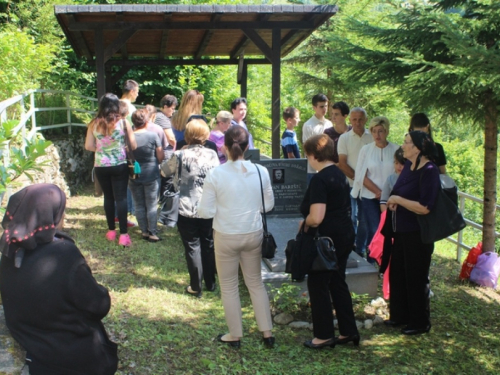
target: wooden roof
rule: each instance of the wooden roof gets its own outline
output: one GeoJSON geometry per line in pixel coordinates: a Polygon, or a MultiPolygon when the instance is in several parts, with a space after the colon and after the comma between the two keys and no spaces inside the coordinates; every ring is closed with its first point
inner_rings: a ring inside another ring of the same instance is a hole
{"type": "Polygon", "coordinates": [[[281,29],[281,57],[286,56],[317,28],[337,12],[337,7],[332,5],[124,5],[81,5],[55,6],[55,14],[59,23],[77,55],[89,59],[96,57],[96,32],[103,37],[105,52],[105,62],[120,64],[131,58],[142,59],[143,61],[190,57],[195,60],[210,57],[225,57],[234,62],[240,55],[249,56],[262,56],[271,61],[272,41],[272,29],[281,29]]]}

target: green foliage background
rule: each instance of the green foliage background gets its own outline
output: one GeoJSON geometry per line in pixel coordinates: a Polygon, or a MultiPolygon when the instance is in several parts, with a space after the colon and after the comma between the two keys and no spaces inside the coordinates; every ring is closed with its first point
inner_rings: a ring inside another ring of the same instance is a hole
{"type": "MultiPolygon", "coordinates": [[[[342,100],[352,106],[364,106],[370,116],[385,115],[391,120],[390,140],[398,144],[407,130],[411,113],[422,111],[429,113],[436,140],[443,144],[448,160],[448,170],[463,192],[482,197],[484,140],[474,116],[465,119],[458,107],[456,117],[449,108],[445,111],[429,102],[416,101],[401,82],[397,81],[399,67],[373,63],[380,54],[401,52],[382,43],[393,37],[397,27],[395,14],[404,7],[419,7],[423,1],[408,2],[397,0],[338,0],[339,13],[318,30],[304,43],[285,59],[282,68],[281,107],[294,106],[300,110],[303,122],[313,115],[309,99],[318,92],[327,93],[331,102],[342,100]],[[359,30],[373,30],[390,29],[384,40],[362,37],[359,30]],[[354,56],[361,62],[366,61],[366,71],[355,70],[347,56],[354,56]]],[[[0,0],[0,73],[3,82],[0,86],[0,100],[33,88],[68,90],[92,97],[96,95],[94,66],[75,56],[54,16],[53,6],[59,4],[167,3],[180,4],[244,4],[313,3],[312,1],[218,0],[134,0],[130,1],[74,0],[0,0]]],[[[158,105],[162,96],[170,92],[180,98],[187,89],[197,89],[205,95],[204,112],[211,118],[220,110],[228,109],[231,101],[239,95],[235,66],[178,66],[174,67],[143,67],[131,69],[124,79],[133,78],[142,85],[137,103],[158,105]]],[[[257,143],[264,153],[270,154],[271,102],[271,66],[250,66],[248,73],[248,89],[249,111],[247,121],[257,143]]],[[[415,26],[425,30],[426,22],[442,22],[444,39],[428,43],[429,51],[439,50],[443,44],[454,46],[454,53],[467,43],[466,36],[458,33],[454,41],[445,31],[460,28],[471,30],[472,20],[460,18],[456,13],[440,14],[437,10],[425,18],[412,20],[415,26]]],[[[466,75],[467,79],[450,82],[463,92],[474,85],[489,84],[488,77],[475,74],[473,67],[481,64],[494,70],[498,61],[485,60],[483,49],[469,41],[469,45],[473,45],[477,58],[473,61],[464,60],[456,69],[457,74],[466,75]]],[[[405,57],[408,65],[422,63],[423,54],[415,53],[405,57]]],[[[418,42],[419,34],[417,28],[397,31],[418,42]]],[[[476,219],[481,222],[481,206],[469,208],[476,219]]],[[[446,64],[448,56],[442,56],[441,71],[452,68],[446,64]]],[[[496,3],[488,0],[478,0],[477,4],[487,7],[496,3]]],[[[121,81],[111,90],[120,95],[121,81]]],[[[456,3],[469,4],[468,0],[449,0],[456,3]]],[[[41,120],[49,122],[58,120],[46,117],[41,120]]],[[[315,3],[332,4],[327,0],[320,0],[315,3]]],[[[301,138],[300,125],[297,129],[299,142],[301,138]]]]}

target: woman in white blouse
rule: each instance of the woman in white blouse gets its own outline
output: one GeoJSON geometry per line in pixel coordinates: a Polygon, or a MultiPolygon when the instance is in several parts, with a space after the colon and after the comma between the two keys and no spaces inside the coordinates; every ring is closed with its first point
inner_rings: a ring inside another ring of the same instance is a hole
{"type": "Polygon", "coordinates": [[[214,240],[216,263],[226,321],[229,329],[229,334],[219,335],[217,339],[235,348],[240,348],[240,339],[243,335],[241,306],[238,287],[238,268],[241,267],[245,282],[250,294],[259,331],[263,333],[263,343],[268,347],[274,346],[274,338],[271,333],[272,323],[268,296],[261,277],[261,247],[263,236],[261,213],[262,209],[261,187],[257,167],[261,173],[266,212],[274,207],[274,198],[268,172],[264,167],[244,160],[243,153],[248,148],[249,136],[247,131],[239,125],[233,125],[225,134],[224,143],[229,161],[210,171],[205,180],[203,192],[198,211],[199,216],[205,218],[213,218],[214,240]]]}
{"type": "MultiPolygon", "coordinates": [[[[394,172],[394,154],[399,146],[391,142],[387,141],[390,125],[389,120],[383,116],[377,116],[370,121],[369,126],[374,142],[366,145],[361,148],[356,166],[354,182],[351,193],[354,198],[361,197],[361,209],[358,214],[359,226],[357,235],[362,234],[365,230],[367,240],[362,249],[355,249],[359,253],[365,253],[366,247],[371,241],[378,227],[381,213],[380,206],[380,197],[383,186],[388,177],[394,172]]],[[[357,246],[361,245],[357,242],[357,246]]]]}

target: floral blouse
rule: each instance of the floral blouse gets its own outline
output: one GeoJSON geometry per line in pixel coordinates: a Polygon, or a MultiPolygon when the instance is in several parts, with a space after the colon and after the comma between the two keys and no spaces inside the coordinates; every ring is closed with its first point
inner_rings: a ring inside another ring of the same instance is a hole
{"type": "Polygon", "coordinates": [[[96,145],[95,160],[94,167],[108,167],[120,165],[126,163],[125,140],[125,134],[121,124],[121,120],[115,123],[115,128],[110,136],[105,136],[94,130],[93,134],[96,140],[96,145]]]}

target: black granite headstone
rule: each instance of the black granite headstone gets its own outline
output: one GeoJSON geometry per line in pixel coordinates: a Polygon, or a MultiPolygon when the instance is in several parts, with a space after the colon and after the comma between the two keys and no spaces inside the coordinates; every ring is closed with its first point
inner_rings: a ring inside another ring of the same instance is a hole
{"type": "Polygon", "coordinates": [[[276,215],[300,215],[299,209],[307,187],[307,159],[271,159],[269,160],[260,160],[255,162],[267,168],[270,177],[275,199],[275,205],[273,211],[269,214],[276,215]]]}

